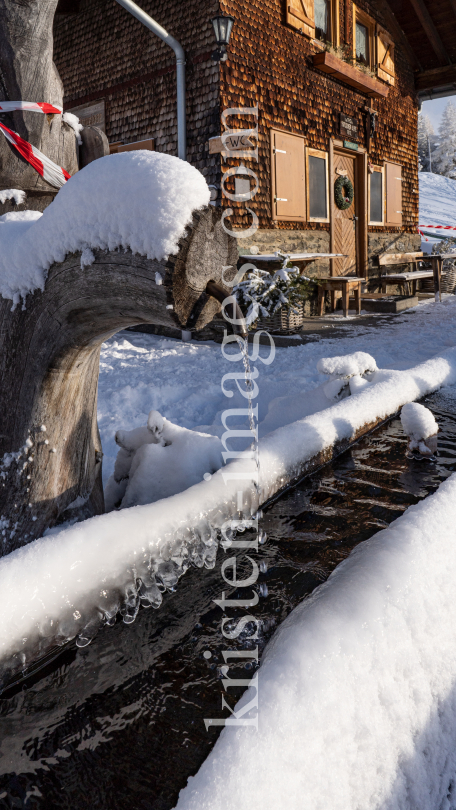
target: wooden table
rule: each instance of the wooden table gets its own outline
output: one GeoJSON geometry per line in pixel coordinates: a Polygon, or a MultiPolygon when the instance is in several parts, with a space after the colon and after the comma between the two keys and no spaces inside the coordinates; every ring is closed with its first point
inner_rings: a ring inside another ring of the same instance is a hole
{"type": "Polygon", "coordinates": [[[304,270],[309,263],[318,259],[346,258],[346,254],[325,253],[317,253],[313,252],[303,253],[293,253],[287,254],[282,252],[273,254],[241,255],[240,261],[249,261],[253,263],[258,262],[267,264],[271,263],[282,264],[287,255],[288,261],[299,266],[302,274],[304,270]]]}
{"type": "Polygon", "coordinates": [[[354,294],[357,314],[361,314],[361,284],[367,280],[365,278],[353,276],[336,276],[320,280],[318,287],[318,313],[321,317],[324,313],[325,297],[325,291],[331,292],[331,311],[335,312],[335,291],[342,291],[342,305],[344,316],[347,317],[349,309],[349,298],[351,293],[354,294]]]}

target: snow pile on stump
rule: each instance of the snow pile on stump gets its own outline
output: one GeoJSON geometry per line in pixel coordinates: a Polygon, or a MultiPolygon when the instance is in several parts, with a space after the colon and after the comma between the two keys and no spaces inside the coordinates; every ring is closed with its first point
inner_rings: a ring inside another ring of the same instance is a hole
{"type": "Polygon", "coordinates": [[[424,455],[432,455],[436,447],[430,444],[429,439],[436,437],[439,428],[432,412],[424,406],[418,403],[409,403],[404,405],[401,411],[401,421],[404,431],[410,439],[409,447],[410,451],[417,450],[424,455]]]}
{"type": "Polygon", "coordinates": [[[209,203],[210,193],[206,181],[199,171],[188,163],[166,154],[141,150],[105,156],[91,163],[72,177],[60,190],[55,199],[42,215],[27,220],[16,216],[14,220],[6,214],[0,223],[0,295],[17,303],[29,293],[44,288],[47,270],[55,262],[62,262],[67,254],[90,248],[113,250],[118,248],[129,249],[150,259],[161,260],[178,251],[178,243],[191,221],[193,212],[209,203]]]}
{"type": "MultiPolygon", "coordinates": [[[[205,763],[181,794],[176,810],[223,810],[228,807],[298,810],[444,810],[456,808],[456,603],[454,595],[456,500],[456,478],[454,474],[435,494],[411,509],[372,539],[360,544],[313,595],[295,608],[275,634],[265,652],[258,674],[258,729],[237,727],[232,716],[205,763]]],[[[236,707],[238,717],[255,695],[251,686],[236,707]]]]}
{"type": "Polygon", "coordinates": [[[185,490],[217,471],[223,464],[223,445],[219,438],[172,424],[157,411],[153,410],[149,413],[147,426],[136,428],[130,431],[117,431],[115,439],[120,448],[117,455],[114,472],[108,481],[105,491],[105,504],[107,513],[117,507],[123,508],[150,503],[169,497],[185,490]]]}

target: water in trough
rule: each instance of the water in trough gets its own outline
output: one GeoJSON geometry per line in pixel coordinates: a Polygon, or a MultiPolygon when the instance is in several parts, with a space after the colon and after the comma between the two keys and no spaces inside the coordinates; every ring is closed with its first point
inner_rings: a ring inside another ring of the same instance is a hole
{"type": "MultiPolygon", "coordinates": [[[[26,681],[9,688],[0,696],[0,808],[36,810],[123,810],[133,806],[139,810],[167,810],[175,806],[179,791],[208,755],[221,728],[205,728],[204,719],[229,715],[221,709],[222,695],[233,706],[242,691],[231,688],[224,694],[222,684],[223,650],[248,650],[258,643],[249,640],[250,626],[232,643],[222,637],[220,620],[227,615],[235,619],[245,615],[245,609],[226,609],[226,615],[213,601],[229,591],[219,569],[225,553],[220,550],[215,569],[190,569],[174,593],[167,595],[160,611],[142,609],[133,625],[117,624],[100,632],[89,647],[78,649],[72,645],[26,681]]],[[[285,493],[265,509],[261,527],[269,537],[258,553],[260,603],[250,611],[261,620],[259,655],[275,628],[297,604],[312,592],[350,552],[353,547],[386,526],[410,506],[431,493],[456,469],[456,389],[430,396],[426,401],[440,425],[438,458],[430,462],[407,458],[407,442],[398,417],[374,432],[332,463],[285,493]]],[[[256,664],[244,657],[239,667],[230,669],[230,678],[251,678],[256,664]]],[[[244,600],[250,589],[239,589],[234,595],[244,600]]]]}

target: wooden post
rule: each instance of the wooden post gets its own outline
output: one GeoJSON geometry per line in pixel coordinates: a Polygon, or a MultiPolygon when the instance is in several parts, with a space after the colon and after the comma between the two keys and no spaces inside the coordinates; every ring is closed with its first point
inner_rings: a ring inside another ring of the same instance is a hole
{"type": "Polygon", "coordinates": [[[2,381],[0,392],[0,553],[5,554],[42,535],[45,529],[70,516],[84,518],[104,511],[101,477],[102,450],[97,426],[96,409],[100,346],[106,339],[122,328],[143,323],[186,328],[200,329],[207,324],[220,309],[220,303],[204,291],[210,280],[222,285],[223,266],[226,278],[234,278],[238,255],[236,241],[222,229],[220,210],[210,207],[194,214],[193,222],[180,242],[178,253],[166,261],[158,262],[124,251],[95,251],[95,263],[81,268],[81,254],[68,255],[63,263],[53,265],[49,271],[44,292],[38,291],[27,297],[25,311],[20,306],[13,310],[11,300],[0,299],[0,373],[2,381]],[[163,278],[163,285],[156,284],[156,272],[163,278]]]}
{"type": "MultiPolygon", "coordinates": [[[[41,0],[34,2],[27,0],[3,0],[0,4],[0,100],[43,102],[63,108],[63,86],[53,61],[53,20],[58,0],[41,0]]],[[[40,113],[15,111],[7,114],[0,114],[0,121],[36,147],[55,163],[73,175],[78,169],[78,152],[75,132],[68,124],[64,123],[61,115],[44,115],[40,113]]],[[[58,190],[43,179],[0,134],[0,191],[6,189],[17,189],[25,191],[27,195],[26,205],[28,209],[43,211],[53,200],[58,190]]],[[[0,215],[16,208],[10,200],[0,205],[0,215]]],[[[106,138],[101,148],[95,156],[109,153],[106,138]]]]}

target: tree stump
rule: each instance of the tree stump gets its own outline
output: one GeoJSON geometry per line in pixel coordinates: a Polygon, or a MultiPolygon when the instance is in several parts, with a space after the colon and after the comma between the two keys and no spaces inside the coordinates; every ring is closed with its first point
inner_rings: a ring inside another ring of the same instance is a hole
{"type": "Polygon", "coordinates": [[[222,272],[227,280],[234,277],[238,255],[235,240],[222,229],[220,211],[210,206],[194,214],[193,221],[180,241],[178,253],[161,262],[123,251],[94,251],[95,263],[81,268],[81,254],[68,255],[64,262],[50,267],[44,291],[27,296],[25,311],[18,306],[13,312],[11,300],[0,299],[0,372],[2,381],[0,403],[0,546],[3,555],[42,535],[45,529],[74,514],[80,519],[104,512],[101,480],[102,452],[96,415],[100,347],[105,340],[121,329],[142,323],[199,329],[206,325],[220,309],[220,303],[205,293],[207,281],[222,282],[222,272]]]}

